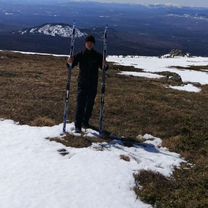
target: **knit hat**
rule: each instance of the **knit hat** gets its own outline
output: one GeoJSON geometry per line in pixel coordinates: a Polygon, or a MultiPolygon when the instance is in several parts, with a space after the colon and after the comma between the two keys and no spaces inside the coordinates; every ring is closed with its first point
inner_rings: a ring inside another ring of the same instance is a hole
{"type": "Polygon", "coordinates": [[[95,37],[91,35],[88,35],[85,40],[85,42],[93,42],[95,45],[95,37]]]}

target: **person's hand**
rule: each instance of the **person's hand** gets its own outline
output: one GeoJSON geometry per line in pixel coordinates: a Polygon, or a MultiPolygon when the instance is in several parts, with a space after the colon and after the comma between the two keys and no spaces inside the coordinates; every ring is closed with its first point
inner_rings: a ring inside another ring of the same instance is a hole
{"type": "Polygon", "coordinates": [[[68,57],[67,62],[67,64],[72,65],[72,64],[74,60],[74,58],[72,57],[68,57]]]}
{"type": "Polygon", "coordinates": [[[109,70],[109,65],[107,64],[104,65],[104,70],[107,71],[109,70]]]}

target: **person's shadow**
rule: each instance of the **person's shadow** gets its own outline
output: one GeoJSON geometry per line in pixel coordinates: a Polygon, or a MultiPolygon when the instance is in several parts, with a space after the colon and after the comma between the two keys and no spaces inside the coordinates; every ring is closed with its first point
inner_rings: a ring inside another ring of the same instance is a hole
{"type": "Polygon", "coordinates": [[[138,139],[130,138],[120,137],[108,131],[104,131],[103,134],[99,134],[99,130],[97,127],[93,126],[90,126],[98,133],[93,133],[94,136],[99,138],[99,137],[103,139],[105,142],[100,144],[100,147],[104,149],[107,149],[112,147],[120,149],[122,149],[122,145],[124,147],[128,147],[143,148],[145,151],[153,153],[161,153],[161,151],[154,145],[149,143],[145,143],[137,140],[138,139]]]}

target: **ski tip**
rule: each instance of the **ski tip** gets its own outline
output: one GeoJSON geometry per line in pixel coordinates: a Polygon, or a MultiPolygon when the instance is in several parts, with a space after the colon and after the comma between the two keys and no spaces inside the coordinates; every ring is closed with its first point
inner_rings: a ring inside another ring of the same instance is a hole
{"type": "Polygon", "coordinates": [[[76,29],[76,23],[73,19],[72,26],[73,33],[76,29]]]}
{"type": "Polygon", "coordinates": [[[65,136],[66,134],[66,132],[62,132],[61,134],[60,132],[60,136],[65,136]]]}
{"type": "Polygon", "coordinates": [[[101,138],[105,138],[106,136],[105,132],[101,131],[99,133],[99,137],[101,138]]]}

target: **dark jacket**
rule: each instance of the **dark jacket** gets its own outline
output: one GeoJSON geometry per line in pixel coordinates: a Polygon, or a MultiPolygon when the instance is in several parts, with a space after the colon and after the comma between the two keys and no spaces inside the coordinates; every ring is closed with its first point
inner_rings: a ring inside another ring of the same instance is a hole
{"type": "Polygon", "coordinates": [[[84,88],[97,88],[98,78],[98,72],[99,68],[102,68],[102,64],[103,58],[102,54],[99,53],[95,50],[89,50],[85,49],[85,50],[79,53],[74,56],[74,60],[72,66],[73,67],[79,65],[80,70],[79,72],[78,83],[79,87],[84,88]]]}

